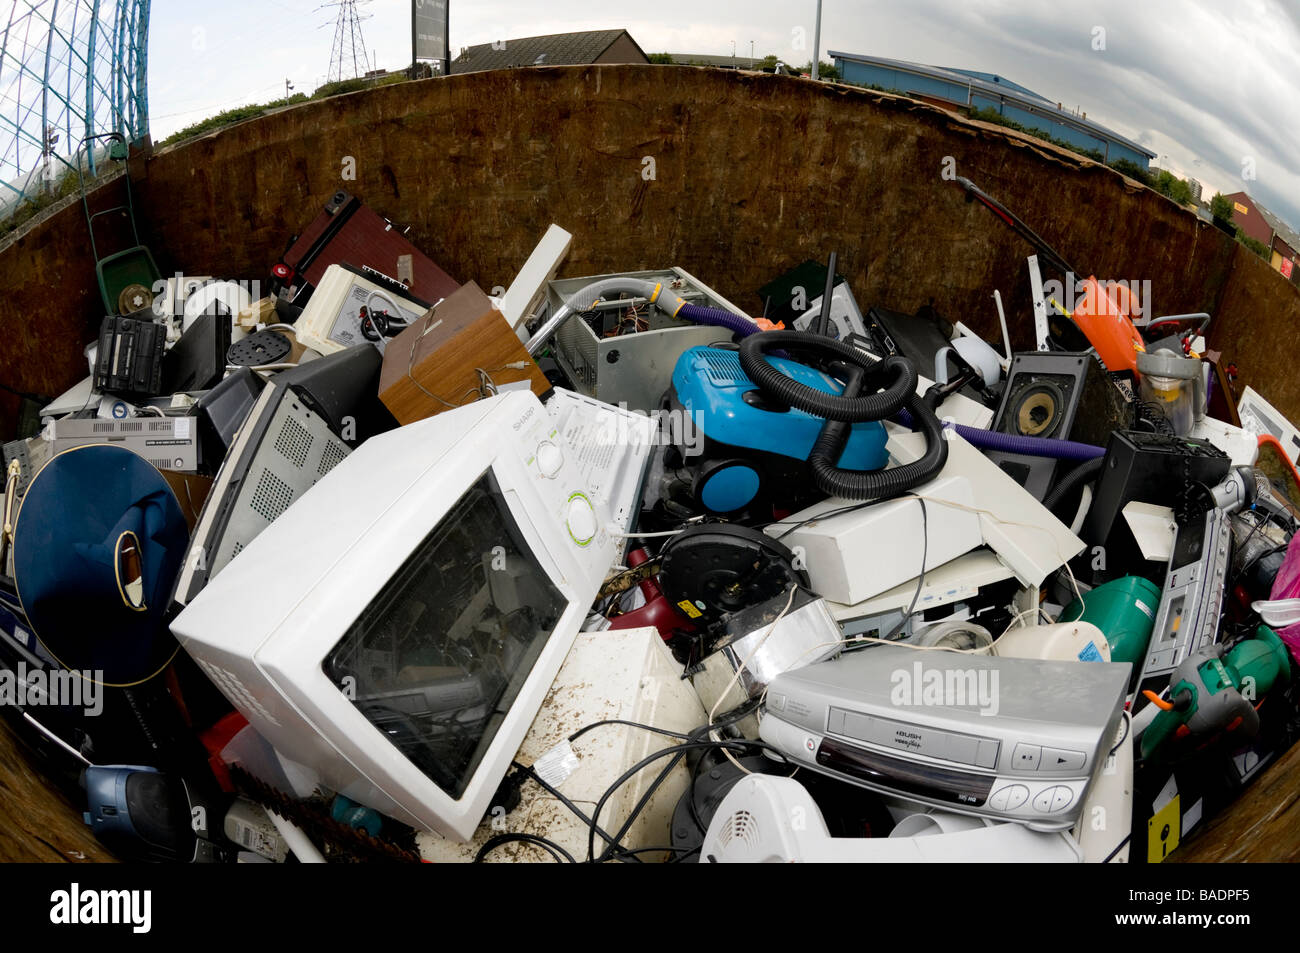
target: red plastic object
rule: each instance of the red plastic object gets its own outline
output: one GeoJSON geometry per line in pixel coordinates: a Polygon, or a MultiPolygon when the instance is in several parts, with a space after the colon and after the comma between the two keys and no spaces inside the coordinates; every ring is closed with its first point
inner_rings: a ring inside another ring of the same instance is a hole
{"type": "MultiPolygon", "coordinates": [[[[645,579],[639,585],[646,601],[644,605],[614,618],[611,623],[610,629],[624,629],[651,626],[657,629],[661,637],[668,642],[678,630],[693,632],[695,627],[665,598],[655,579],[645,579]]],[[[649,558],[644,548],[628,551],[628,565],[632,569],[642,564],[649,558]]]]}
{"type": "Polygon", "coordinates": [[[235,793],[235,788],[225,764],[220,757],[220,753],[242,729],[248,725],[246,718],[235,710],[223,717],[210,728],[199,735],[199,739],[209,754],[209,765],[222,790],[227,793],[235,793]]]}

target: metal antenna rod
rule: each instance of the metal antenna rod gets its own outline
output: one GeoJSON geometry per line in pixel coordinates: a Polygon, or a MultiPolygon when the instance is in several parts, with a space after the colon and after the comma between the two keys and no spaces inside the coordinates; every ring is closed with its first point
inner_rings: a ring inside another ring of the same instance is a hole
{"type": "Polygon", "coordinates": [[[827,275],[816,329],[816,333],[822,336],[827,336],[830,315],[832,294],[835,283],[837,260],[837,251],[831,251],[827,267],[827,275]]]}

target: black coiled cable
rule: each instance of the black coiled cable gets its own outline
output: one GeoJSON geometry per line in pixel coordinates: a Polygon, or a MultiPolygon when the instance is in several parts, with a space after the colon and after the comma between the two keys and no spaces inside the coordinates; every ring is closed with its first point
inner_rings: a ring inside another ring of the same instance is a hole
{"type": "Polygon", "coordinates": [[[1139,400],[1134,403],[1134,418],[1135,426],[1139,429],[1144,425],[1149,426],[1153,433],[1171,436],[1176,436],[1174,428],[1161,406],[1156,402],[1139,400]]]}
{"type": "Polygon", "coordinates": [[[893,498],[934,477],[946,464],[948,449],[941,422],[916,391],[918,375],[912,362],[901,356],[892,356],[872,365],[858,349],[830,338],[801,331],[771,331],[746,337],[740,344],[739,357],[743,370],[763,392],[791,406],[826,419],[808,460],[816,488],[830,495],[857,500],[893,498]],[[885,419],[906,406],[917,426],[926,435],[927,452],[913,463],[877,471],[845,470],[837,464],[850,435],[852,423],[885,419]],[[818,352],[848,367],[846,386],[840,395],[824,393],[790,379],[767,361],[764,351],[780,347],[818,352]],[[866,395],[857,393],[868,376],[875,381],[882,372],[892,376],[884,390],[866,395]]]}

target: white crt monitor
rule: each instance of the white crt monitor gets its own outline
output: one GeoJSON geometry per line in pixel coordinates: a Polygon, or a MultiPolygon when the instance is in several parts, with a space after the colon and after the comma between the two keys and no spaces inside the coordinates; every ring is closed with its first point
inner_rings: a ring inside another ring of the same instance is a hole
{"type": "Polygon", "coordinates": [[[283,756],[314,769],[332,789],[417,828],[463,841],[472,836],[567,654],[621,543],[608,524],[605,502],[583,486],[574,453],[541,403],[529,391],[511,391],[371,438],[333,469],[249,544],[172,622],[173,633],[218,687],[283,756]]]}

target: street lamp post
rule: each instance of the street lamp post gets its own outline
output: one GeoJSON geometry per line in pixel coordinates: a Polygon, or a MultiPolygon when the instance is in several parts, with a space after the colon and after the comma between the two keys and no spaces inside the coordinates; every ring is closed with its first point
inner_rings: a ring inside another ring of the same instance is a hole
{"type": "Polygon", "coordinates": [[[814,52],[812,66],[812,77],[815,81],[819,79],[819,60],[820,38],[820,30],[822,6],[822,0],[817,0],[817,9],[814,36],[814,52]]]}

